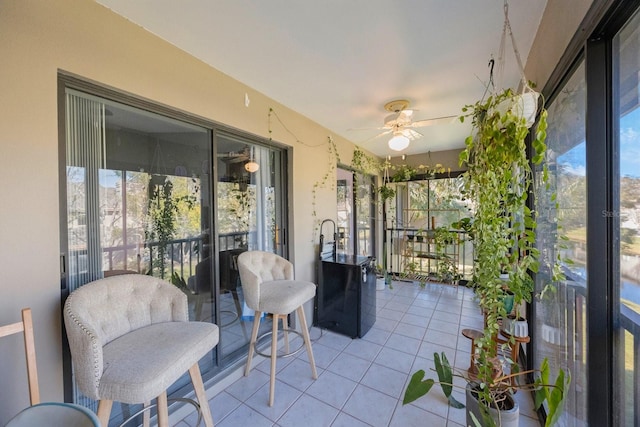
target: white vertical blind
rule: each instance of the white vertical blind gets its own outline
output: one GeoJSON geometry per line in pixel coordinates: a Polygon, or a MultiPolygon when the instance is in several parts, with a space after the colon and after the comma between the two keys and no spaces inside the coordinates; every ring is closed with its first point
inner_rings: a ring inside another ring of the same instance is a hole
{"type": "Polygon", "coordinates": [[[94,97],[70,90],[66,94],[66,158],[67,180],[67,208],[69,263],[68,286],[71,291],[88,282],[102,277],[102,249],[100,241],[100,200],[99,170],[105,168],[105,105],[94,97]]]}

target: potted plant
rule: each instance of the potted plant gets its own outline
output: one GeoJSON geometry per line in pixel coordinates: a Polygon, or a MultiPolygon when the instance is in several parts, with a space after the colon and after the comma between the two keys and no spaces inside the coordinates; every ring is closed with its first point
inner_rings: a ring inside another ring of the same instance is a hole
{"type": "Polygon", "coordinates": [[[388,272],[386,268],[379,264],[378,264],[375,271],[377,280],[376,281],[376,290],[384,290],[386,286],[391,286],[392,275],[388,272]]]}
{"type": "Polygon", "coordinates": [[[433,240],[435,248],[435,255],[437,259],[437,278],[440,282],[447,283],[456,283],[460,276],[457,263],[454,260],[451,255],[453,246],[458,244],[458,234],[445,225],[432,230],[433,234],[433,240]]]}
{"type": "MultiPolygon", "coordinates": [[[[516,109],[496,108],[515,95],[511,90],[507,89],[475,104],[464,107],[461,121],[471,118],[474,134],[465,140],[466,149],[460,154],[460,164],[466,163],[467,171],[463,174],[464,190],[475,209],[474,218],[469,228],[475,242],[474,277],[476,298],[485,317],[485,325],[481,335],[475,342],[475,369],[478,373],[466,384],[470,391],[466,397],[478,404],[482,417],[479,426],[502,424],[501,414],[508,409],[505,404],[513,400],[507,398],[513,390],[511,376],[503,374],[498,357],[498,337],[501,321],[508,315],[504,302],[508,290],[512,293],[515,305],[531,301],[534,285],[531,274],[538,271],[538,252],[535,246],[536,220],[527,203],[532,184],[531,162],[538,164],[542,161],[545,150],[546,126],[546,110],[542,110],[537,128],[532,140],[532,158],[527,157],[526,138],[529,132],[527,121],[516,109]],[[510,275],[507,288],[500,276],[504,269],[510,275]],[[491,409],[497,410],[497,417],[488,416],[491,409]]],[[[556,421],[563,404],[568,378],[561,369],[554,383],[548,382],[548,369],[541,369],[535,382],[529,385],[537,392],[536,404],[546,403],[548,414],[547,425],[556,421]]],[[[430,390],[429,381],[422,381],[425,371],[418,371],[414,375],[404,397],[416,398],[430,390]]],[[[449,364],[436,361],[436,367],[441,383],[451,385],[449,364]]]]}
{"type": "Polygon", "coordinates": [[[452,368],[444,352],[440,354],[434,352],[434,369],[437,374],[438,380],[430,378],[424,379],[426,374],[424,370],[420,370],[414,373],[406,390],[403,399],[403,405],[411,403],[429,392],[435,384],[439,384],[451,407],[460,409],[466,406],[454,398],[452,391],[454,387],[458,387],[454,382],[454,377],[463,378],[467,383],[465,391],[467,414],[467,426],[485,427],[494,426],[518,426],[519,414],[519,409],[513,397],[513,391],[534,392],[535,399],[534,406],[536,410],[546,403],[548,411],[545,426],[551,426],[556,423],[563,410],[564,399],[569,380],[565,375],[564,371],[560,370],[554,382],[550,382],[550,368],[545,358],[539,370],[518,371],[511,373],[504,373],[500,361],[496,358],[491,361],[492,371],[492,386],[488,389],[491,399],[494,404],[487,406],[480,393],[481,384],[477,374],[452,368]],[[535,381],[521,384],[517,379],[526,377],[537,373],[535,381]]]}

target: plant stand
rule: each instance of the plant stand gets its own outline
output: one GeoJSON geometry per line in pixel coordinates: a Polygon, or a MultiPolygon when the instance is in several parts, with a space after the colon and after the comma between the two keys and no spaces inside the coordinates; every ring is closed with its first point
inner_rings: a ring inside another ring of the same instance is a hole
{"type": "Polygon", "coordinates": [[[475,361],[476,357],[475,356],[475,340],[483,337],[484,336],[483,332],[478,330],[472,329],[463,329],[461,332],[463,336],[471,340],[471,347],[470,366],[467,371],[471,379],[475,379],[478,373],[475,361]]]}

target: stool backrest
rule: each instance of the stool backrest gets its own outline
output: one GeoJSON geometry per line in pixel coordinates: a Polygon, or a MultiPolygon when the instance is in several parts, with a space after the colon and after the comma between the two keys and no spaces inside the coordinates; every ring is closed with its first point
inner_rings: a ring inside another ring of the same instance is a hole
{"type": "Polygon", "coordinates": [[[97,398],[99,381],[103,371],[103,363],[102,346],[131,331],[156,323],[174,321],[188,321],[188,309],[187,296],[175,286],[155,277],[135,274],[127,274],[101,279],[87,284],[73,291],[66,300],[64,308],[65,325],[73,361],[76,380],[80,389],[90,398],[97,398]]]}
{"type": "Polygon", "coordinates": [[[274,253],[261,251],[248,251],[240,254],[237,259],[238,267],[242,284],[243,294],[248,307],[255,310],[258,307],[260,298],[260,283],[275,280],[294,280],[294,271],[293,264],[284,258],[274,253]]]}

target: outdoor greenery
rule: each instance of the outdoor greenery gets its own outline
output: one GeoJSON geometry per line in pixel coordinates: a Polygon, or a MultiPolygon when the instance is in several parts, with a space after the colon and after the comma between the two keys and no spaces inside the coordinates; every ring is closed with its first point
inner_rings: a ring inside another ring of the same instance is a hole
{"type": "Polygon", "coordinates": [[[150,272],[164,279],[166,270],[166,259],[167,249],[170,242],[175,236],[177,228],[178,216],[181,209],[191,210],[196,202],[195,197],[189,194],[179,196],[173,195],[173,190],[174,186],[172,180],[163,175],[151,175],[149,180],[148,215],[149,219],[147,227],[145,230],[145,242],[158,241],[157,250],[151,260],[151,265],[150,272]]]}

